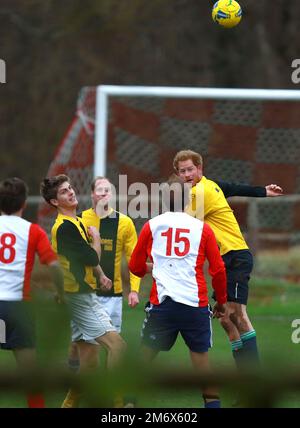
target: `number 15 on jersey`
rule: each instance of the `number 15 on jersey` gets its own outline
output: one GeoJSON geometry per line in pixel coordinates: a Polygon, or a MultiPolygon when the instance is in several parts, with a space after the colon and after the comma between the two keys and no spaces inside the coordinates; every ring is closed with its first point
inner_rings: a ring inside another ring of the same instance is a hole
{"type": "Polygon", "coordinates": [[[172,256],[177,255],[175,256],[182,257],[187,255],[190,249],[190,241],[189,239],[190,229],[179,228],[173,229],[175,228],[170,228],[166,231],[161,233],[161,237],[166,237],[166,256],[172,256]]]}

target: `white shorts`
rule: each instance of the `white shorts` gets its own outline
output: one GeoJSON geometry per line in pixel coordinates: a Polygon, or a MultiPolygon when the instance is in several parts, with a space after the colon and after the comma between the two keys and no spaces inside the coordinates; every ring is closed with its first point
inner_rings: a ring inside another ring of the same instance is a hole
{"type": "Polygon", "coordinates": [[[101,304],[105,309],[118,333],[122,332],[121,331],[122,321],[122,311],[123,297],[121,296],[112,297],[110,296],[97,296],[101,304]]]}
{"type": "Polygon", "coordinates": [[[116,331],[116,329],[113,325],[111,320],[104,307],[100,303],[95,293],[65,293],[65,297],[71,313],[71,320],[72,340],[73,342],[83,340],[90,343],[97,344],[95,339],[111,331],[116,331]]]}

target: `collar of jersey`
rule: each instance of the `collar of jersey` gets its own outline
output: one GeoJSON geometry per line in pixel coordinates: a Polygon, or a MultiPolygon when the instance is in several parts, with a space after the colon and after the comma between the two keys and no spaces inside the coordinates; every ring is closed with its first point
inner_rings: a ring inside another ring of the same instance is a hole
{"type": "Polygon", "coordinates": [[[78,223],[80,220],[80,218],[76,216],[76,218],[75,218],[59,213],[57,217],[57,219],[61,220],[65,219],[70,221],[74,223],[74,224],[78,224],[78,223]]]}
{"type": "Polygon", "coordinates": [[[202,182],[203,184],[206,180],[207,182],[207,178],[203,175],[200,180],[201,181],[199,181],[193,186],[191,187],[193,188],[197,186],[198,184],[202,182]]]}

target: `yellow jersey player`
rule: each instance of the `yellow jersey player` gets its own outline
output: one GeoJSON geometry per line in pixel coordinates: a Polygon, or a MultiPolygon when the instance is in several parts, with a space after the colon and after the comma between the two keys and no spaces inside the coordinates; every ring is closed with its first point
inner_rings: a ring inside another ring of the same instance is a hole
{"type": "MultiPolygon", "coordinates": [[[[97,177],[92,181],[91,190],[92,208],[82,212],[81,216],[82,220],[87,227],[92,226],[96,227],[100,232],[102,248],[101,259],[101,265],[105,273],[113,281],[113,288],[110,290],[99,290],[97,293],[101,302],[105,307],[111,318],[118,332],[121,332],[122,316],[122,297],[123,293],[122,278],[122,258],[124,254],[128,263],[137,241],[137,233],[133,222],[131,218],[115,210],[109,205],[112,197],[112,190],[110,181],[104,177],[97,177]]],[[[139,302],[138,294],[140,285],[140,278],[129,272],[130,286],[130,291],[128,297],[128,303],[130,307],[135,307],[139,302]]]]}
{"type": "MultiPolygon", "coordinates": [[[[72,341],[76,343],[79,350],[81,370],[89,369],[97,365],[94,356],[99,344],[104,346],[108,354],[108,365],[111,369],[116,366],[126,346],[123,340],[114,327],[109,316],[98,300],[95,293],[96,285],[95,272],[98,276],[102,286],[106,288],[111,287],[111,283],[104,274],[99,264],[101,248],[99,231],[94,227],[85,228],[80,218],[76,217],[76,210],[78,203],[75,192],[67,176],[63,174],[44,179],[41,185],[41,193],[45,200],[51,205],[57,209],[58,214],[51,232],[52,238],[52,245],[59,258],[64,274],[65,299],[70,309],[71,319],[72,341]]],[[[61,407],[77,407],[80,394],[71,388],[61,407]]]]}
{"type": "MultiPolygon", "coordinates": [[[[110,290],[105,290],[98,287],[97,295],[99,302],[103,305],[111,320],[117,332],[121,333],[122,321],[123,291],[122,276],[122,259],[125,254],[128,263],[137,241],[137,233],[133,221],[128,216],[116,211],[109,205],[112,197],[112,187],[110,181],[104,177],[96,177],[91,184],[91,192],[92,208],[85,210],[79,215],[86,227],[92,226],[99,230],[101,238],[101,266],[106,276],[112,280],[113,286],[110,290]]],[[[139,302],[139,298],[138,294],[140,285],[140,278],[129,272],[130,287],[130,291],[128,295],[128,303],[131,308],[135,307],[139,302]]],[[[77,346],[72,344],[69,353],[69,366],[71,370],[77,371],[79,367],[79,359],[77,346]]]]}
{"type": "Polygon", "coordinates": [[[209,180],[203,174],[203,165],[201,155],[190,150],[183,150],[176,154],[173,161],[173,165],[176,172],[183,180],[191,185],[191,202],[186,212],[204,221],[213,229],[226,268],[227,278],[228,310],[219,319],[230,340],[234,357],[238,367],[242,367],[245,361],[257,364],[259,359],[258,354],[255,330],[248,316],[246,308],[248,297],[248,284],[253,265],[253,259],[233,212],[227,202],[226,197],[233,196],[252,196],[261,197],[282,195],[282,190],[279,186],[272,184],[265,187],[241,185],[209,180]]]}

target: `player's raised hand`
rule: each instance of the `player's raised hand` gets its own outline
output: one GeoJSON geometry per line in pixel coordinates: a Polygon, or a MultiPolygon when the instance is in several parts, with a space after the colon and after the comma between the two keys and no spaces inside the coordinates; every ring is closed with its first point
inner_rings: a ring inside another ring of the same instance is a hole
{"type": "Polygon", "coordinates": [[[266,186],[265,185],[266,191],[266,195],[267,197],[271,197],[282,196],[283,194],[283,189],[279,186],[275,184],[271,184],[266,186]]]}

